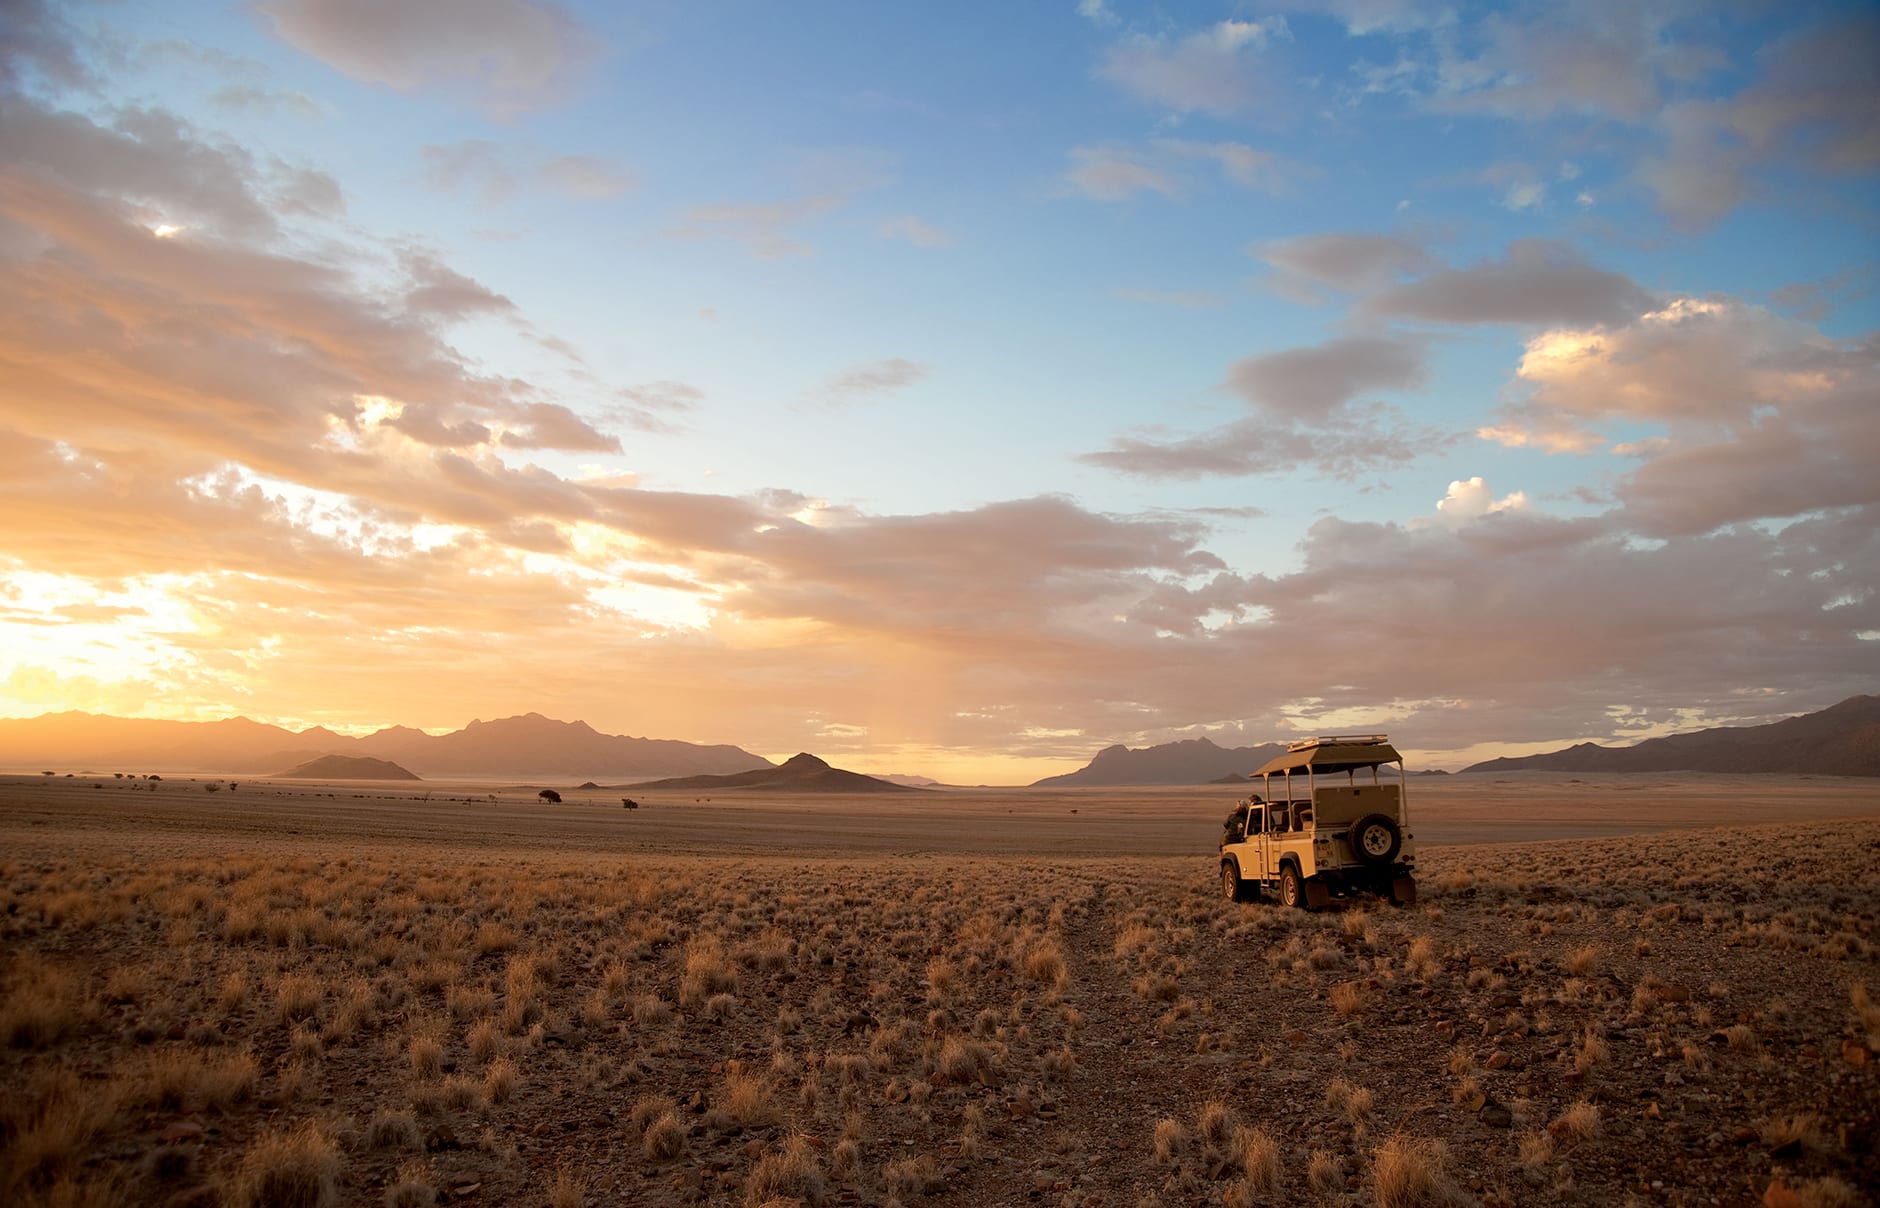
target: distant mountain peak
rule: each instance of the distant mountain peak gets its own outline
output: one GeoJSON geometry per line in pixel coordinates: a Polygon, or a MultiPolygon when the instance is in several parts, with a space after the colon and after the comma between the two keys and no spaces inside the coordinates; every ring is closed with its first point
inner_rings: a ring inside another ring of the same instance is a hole
{"type": "Polygon", "coordinates": [[[828,769],[831,765],[819,757],[806,752],[801,752],[786,761],[781,767],[800,771],[828,769]]]}
{"type": "Polygon", "coordinates": [[[1082,770],[1037,781],[1033,787],[1109,786],[1165,784],[1206,784],[1231,776],[1240,777],[1251,772],[1285,749],[1279,743],[1251,747],[1225,748],[1204,736],[1135,749],[1117,743],[1101,749],[1082,770]]]}

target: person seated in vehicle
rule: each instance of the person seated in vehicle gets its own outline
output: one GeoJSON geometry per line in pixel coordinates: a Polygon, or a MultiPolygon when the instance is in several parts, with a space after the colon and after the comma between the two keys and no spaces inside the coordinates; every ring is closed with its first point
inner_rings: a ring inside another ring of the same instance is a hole
{"type": "Polygon", "coordinates": [[[1242,841],[1259,831],[1262,824],[1260,796],[1256,795],[1239,805],[1224,819],[1224,831],[1221,841],[1221,846],[1242,841]]]}

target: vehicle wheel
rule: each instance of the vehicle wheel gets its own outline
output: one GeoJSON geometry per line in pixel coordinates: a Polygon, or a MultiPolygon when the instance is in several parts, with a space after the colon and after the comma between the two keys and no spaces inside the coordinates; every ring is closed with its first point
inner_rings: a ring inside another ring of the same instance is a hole
{"type": "Polygon", "coordinates": [[[1296,865],[1288,863],[1282,867],[1279,890],[1280,902],[1290,908],[1309,909],[1306,897],[1304,884],[1296,865]]]}
{"type": "Polygon", "coordinates": [[[1373,813],[1360,818],[1349,829],[1347,837],[1354,854],[1362,861],[1374,865],[1386,865],[1393,861],[1402,847],[1402,834],[1396,823],[1386,815],[1373,813]]]}
{"type": "Polygon", "coordinates": [[[1246,901],[1245,887],[1239,875],[1237,863],[1232,860],[1223,860],[1221,868],[1221,880],[1224,897],[1231,902],[1246,901]]]}

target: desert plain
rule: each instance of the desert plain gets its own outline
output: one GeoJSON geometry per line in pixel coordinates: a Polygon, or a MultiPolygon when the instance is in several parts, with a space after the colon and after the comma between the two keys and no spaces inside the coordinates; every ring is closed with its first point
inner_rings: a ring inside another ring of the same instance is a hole
{"type": "Polygon", "coordinates": [[[1867,1204],[1880,1180],[1880,781],[1754,776],[1523,775],[1412,778],[1421,901],[1408,909],[1357,899],[1314,914],[1221,899],[1213,843],[1234,788],[943,791],[836,798],[569,789],[547,805],[535,785],[311,783],[209,777],[0,777],[0,1201],[22,1204],[1254,1205],[1867,1204]]]}

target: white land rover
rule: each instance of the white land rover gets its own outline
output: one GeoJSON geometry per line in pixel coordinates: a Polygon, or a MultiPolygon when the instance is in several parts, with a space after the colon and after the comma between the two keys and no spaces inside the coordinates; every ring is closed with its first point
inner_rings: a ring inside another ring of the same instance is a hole
{"type": "Polygon", "coordinates": [[[1250,900],[1263,891],[1275,892],[1284,905],[1314,910],[1327,904],[1334,894],[1375,893],[1403,906],[1415,903],[1414,844],[1408,826],[1402,758],[1383,734],[1318,737],[1290,743],[1286,754],[1274,758],[1251,777],[1259,786],[1227,819],[1220,845],[1220,874],[1223,891],[1230,900],[1250,900]],[[1396,773],[1386,779],[1379,770],[1393,763],[1396,773]]]}

